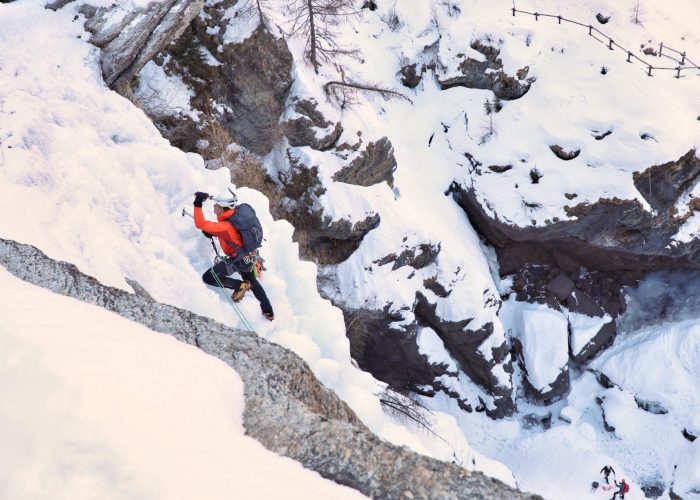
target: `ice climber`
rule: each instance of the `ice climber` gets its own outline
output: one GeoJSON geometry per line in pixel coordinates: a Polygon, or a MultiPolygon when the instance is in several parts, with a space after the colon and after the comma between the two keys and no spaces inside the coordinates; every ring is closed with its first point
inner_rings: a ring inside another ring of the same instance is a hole
{"type": "Polygon", "coordinates": [[[619,494],[621,499],[625,499],[625,495],[629,490],[629,486],[623,478],[619,484],[616,480],[615,485],[618,489],[615,491],[611,500],[615,500],[618,494],[619,494]]]}
{"type": "Polygon", "coordinates": [[[612,472],[613,476],[615,475],[615,471],[614,470],[610,465],[606,465],[601,469],[600,473],[604,475],[604,477],[606,484],[610,484],[609,481],[609,477],[612,472]]]}
{"type": "Polygon", "coordinates": [[[244,297],[249,288],[261,305],[262,314],[271,322],[274,318],[273,309],[265,291],[256,276],[259,269],[257,260],[254,253],[245,251],[240,231],[229,220],[237,212],[237,199],[235,195],[227,199],[215,200],[214,211],[217,217],[217,222],[209,221],[205,219],[202,209],[202,203],[211,197],[208,193],[195,192],[193,219],[196,227],[201,230],[208,238],[217,237],[221,248],[226,256],[203,274],[202,279],[206,284],[217,287],[222,286],[233,290],[231,297],[234,302],[240,302],[244,297]],[[240,274],[242,280],[229,277],[236,272],[240,274]]]}

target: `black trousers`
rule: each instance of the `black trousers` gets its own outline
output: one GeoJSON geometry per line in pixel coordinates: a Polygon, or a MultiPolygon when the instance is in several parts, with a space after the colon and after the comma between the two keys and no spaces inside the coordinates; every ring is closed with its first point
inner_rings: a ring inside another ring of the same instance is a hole
{"type": "Polygon", "coordinates": [[[619,491],[614,492],[612,499],[612,500],[616,499],[617,495],[619,494],[621,499],[624,499],[624,493],[625,492],[617,490],[619,491]]]}
{"type": "Polygon", "coordinates": [[[264,289],[251,270],[241,270],[237,264],[230,259],[226,259],[219,262],[205,272],[202,276],[203,281],[208,285],[218,287],[219,285],[213,275],[214,274],[225,288],[237,290],[243,281],[229,276],[237,271],[245,281],[250,282],[252,292],[261,305],[262,312],[268,314],[273,314],[273,309],[264,289]]]}

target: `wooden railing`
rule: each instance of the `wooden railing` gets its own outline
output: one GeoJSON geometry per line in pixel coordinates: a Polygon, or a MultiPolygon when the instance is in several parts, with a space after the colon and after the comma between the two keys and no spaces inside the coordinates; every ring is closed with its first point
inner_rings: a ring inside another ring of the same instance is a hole
{"type": "Polygon", "coordinates": [[[590,24],[582,23],[559,15],[545,14],[537,12],[531,12],[517,9],[514,4],[511,10],[514,17],[518,13],[534,16],[537,22],[540,17],[556,19],[560,25],[563,22],[574,24],[586,28],[590,36],[607,46],[609,50],[613,50],[617,47],[626,53],[627,62],[632,62],[637,61],[645,66],[648,76],[653,76],[652,72],[656,70],[662,71],[667,70],[676,72],[675,77],[680,78],[689,72],[696,71],[700,76],[700,67],[688,58],[686,52],[682,52],[667,46],[661,43],[659,47],[658,57],[665,57],[679,64],[675,66],[655,66],[626,48],[614,41],[614,39],[590,24]]]}

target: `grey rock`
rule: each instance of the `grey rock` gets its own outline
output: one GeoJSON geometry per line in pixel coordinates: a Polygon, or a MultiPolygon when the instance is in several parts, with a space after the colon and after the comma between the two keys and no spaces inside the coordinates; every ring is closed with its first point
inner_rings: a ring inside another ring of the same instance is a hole
{"type": "Polygon", "coordinates": [[[509,355],[509,346],[505,343],[485,355],[479,348],[486,338],[493,334],[493,325],[489,323],[477,329],[469,328],[470,319],[454,322],[443,320],[436,312],[436,304],[431,304],[425,296],[418,291],[414,311],[416,318],[420,323],[429,325],[437,334],[443,342],[445,347],[450,354],[458,363],[460,368],[473,381],[494,396],[495,408],[487,410],[487,414],[495,418],[500,418],[511,415],[515,411],[512,380],[504,385],[494,373],[494,369],[498,364],[510,375],[513,370],[509,355]]]}
{"type": "Polygon", "coordinates": [[[597,382],[604,388],[608,389],[613,388],[620,388],[620,386],[611,381],[609,377],[600,371],[589,368],[586,371],[593,373],[596,378],[597,382]]]}
{"type": "Polygon", "coordinates": [[[547,283],[546,288],[549,292],[553,293],[559,301],[563,301],[570,295],[574,288],[574,282],[564,274],[562,273],[557,275],[554,279],[547,283]]]}
{"type": "Polygon", "coordinates": [[[535,387],[530,383],[528,378],[523,379],[523,385],[531,401],[547,406],[563,399],[570,392],[570,373],[567,365],[562,369],[554,380],[550,384],[549,389],[540,389],[535,387]]]}
{"type": "Polygon", "coordinates": [[[566,300],[566,305],[569,310],[573,312],[593,317],[600,317],[604,316],[604,311],[591,296],[584,292],[577,290],[568,296],[566,300]]]}
{"type": "Polygon", "coordinates": [[[537,499],[542,497],[522,493],[478,472],[470,472],[456,465],[429,458],[383,441],[369,431],[346,404],[316,379],[306,363],[295,354],[252,333],[233,329],[215,321],[175,307],[158,303],[148,298],[103,285],[93,278],[83,274],[73,265],[52,260],[35,248],[6,239],[0,239],[0,264],[17,277],[60,294],[102,307],[156,331],[168,334],[183,342],[197,346],[203,351],[222,360],[238,372],[245,385],[244,425],[248,434],[276,453],[289,457],[318,472],[324,477],[356,489],[372,498],[400,498],[408,492],[418,498],[465,499],[490,499],[494,498],[537,499]]]}
{"type": "Polygon", "coordinates": [[[142,9],[137,8],[123,16],[115,23],[115,12],[121,8],[116,3],[108,7],[93,7],[87,2],[82,3],[81,12],[86,16],[85,29],[91,33],[90,42],[102,49],[100,59],[103,77],[109,87],[117,87],[132,80],[145,64],[174,40],[178,38],[203,7],[203,0],[170,0],[165,2],[152,2],[142,9]]]}
{"type": "Polygon", "coordinates": [[[692,433],[685,428],[684,428],[682,432],[682,434],[684,437],[686,439],[691,442],[693,442],[697,439],[697,435],[692,433]]]}
{"type": "Polygon", "coordinates": [[[653,477],[651,478],[645,478],[640,481],[640,488],[644,494],[645,498],[651,498],[653,499],[661,497],[666,489],[666,485],[661,478],[657,477],[653,477]]]}
{"type": "Polygon", "coordinates": [[[650,413],[658,415],[668,414],[668,409],[666,408],[660,403],[656,401],[649,400],[645,400],[636,395],[634,397],[635,402],[639,408],[650,413]]]}
{"type": "Polygon", "coordinates": [[[614,339],[617,334],[617,327],[615,321],[611,321],[604,324],[588,343],[577,353],[572,353],[571,359],[575,362],[581,364],[587,364],[599,354],[612,345],[614,339]]]}
{"type": "Polygon", "coordinates": [[[401,77],[401,83],[405,86],[412,89],[418,86],[418,85],[422,79],[422,73],[418,73],[417,69],[417,65],[418,64],[414,63],[403,66],[400,71],[401,77]]]}
{"type": "Polygon", "coordinates": [[[423,243],[416,247],[404,249],[399,255],[391,254],[373,262],[381,266],[389,263],[393,263],[392,267],[392,271],[408,265],[416,269],[421,269],[435,262],[440,251],[440,245],[433,245],[423,243]]]}
{"type": "Polygon", "coordinates": [[[393,153],[393,146],[387,137],[383,137],[377,141],[369,143],[363,152],[347,166],[343,168],[333,176],[334,180],[340,182],[363,186],[370,186],[385,181],[393,188],[393,173],[397,167],[397,163],[393,153]]]}
{"type": "Polygon", "coordinates": [[[53,0],[55,1],[50,1],[46,3],[45,8],[50,9],[55,11],[61,8],[74,1],[76,0],[53,0]]]}
{"type": "Polygon", "coordinates": [[[403,320],[401,313],[390,311],[390,306],[386,306],[383,310],[378,311],[370,309],[344,309],[344,316],[347,336],[350,342],[351,355],[361,368],[399,392],[424,392],[421,386],[433,386],[436,391],[434,380],[446,373],[446,366],[431,364],[426,356],[420,353],[416,341],[416,324],[403,328],[397,327],[392,324],[403,320]]]}
{"type": "Polygon", "coordinates": [[[283,124],[284,132],[289,142],[290,146],[295,147],[309,146],[313,149],[320,151],[326,151],[335,146],[343,131],[342,125],[338,122],[333,126],[333,130],[326,135],[319,138],[317,132],[328,128],[333,124],[325,119],[322,113],[317,110],[317,102],[305,99],[296,102],[294,108],[302,117],[289,120],[283,124]]]}
{"type": "Polygon", "coordinates": [[[279,176],[283,187],[282,191],[285,198],[270,208],[276,217],[285,218],[295,227],[294,238],[299,242],[301,255],[323,265],[336,264],[344,261],[358,248],[366,234],[380,224],[380,216],[375,213],[368,214],[364,219],[353,223],[345,219],[334,220],[324,215],[318,197],[326,191],[318,177],[318,168],[314,166],[310,168],[297,160],[290,154],[288,154],[290,169],[279,176]]]}
{"type": "Polygon", "coordinates": [[[135,294],[148,299],[152,299],[151,295],[147,291],[142,285],[136,281],[125,277],[125,281],[131,286],[135,293],[135,294]]]}
{"type": "Polygon", "coordinates": [[[571,160],[579,156],[581,150],[580,149],[569,151],[564,150],[561,146],[557,145],[550,145],[549,147],[552,152],[560,159],[567,161],[571,160]]]}
{"type": "Polygon", "coordinates": [[[523,68],[519,70],[516,77],[507,75],[503,70],[502,60],[498,57],[500,52],[497,48],[476,41],[471,44],[472,48],[485,55],[485,61],[480,61],[470,58],[466,58],[459,64],[460,75],[437,80],[443,90],[458,86],[470,88],[492,90],[498,98],[506,100],[518,99],[528,92],[534,79],[527,78],[528,68],[523,68]]]}

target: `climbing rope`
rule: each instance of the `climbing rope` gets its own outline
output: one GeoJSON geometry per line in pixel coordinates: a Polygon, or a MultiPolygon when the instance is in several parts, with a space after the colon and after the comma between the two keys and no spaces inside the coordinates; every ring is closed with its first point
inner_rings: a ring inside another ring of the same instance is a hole
{"type": "MultiPolygon", "coordinates": [[[[243,313],[230,295],[226,294],[229,298],[233,306],[234,310],[243,324],[245,330],[251,333],[256,333],[254,329],[243,313]]],[[[209,270],[214,279],[217,283],[220,288],[225,292],[226,289],[215,272],[214,273],[213,267],[209,270]]],[[[215,263],[221,259],[217,251],[217,258],[215,259],[215,263]]]]}

